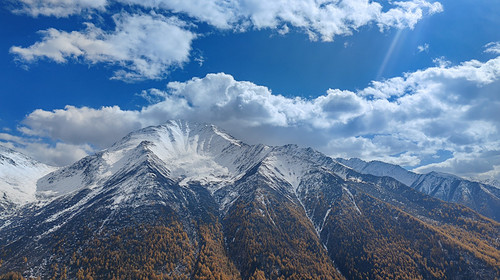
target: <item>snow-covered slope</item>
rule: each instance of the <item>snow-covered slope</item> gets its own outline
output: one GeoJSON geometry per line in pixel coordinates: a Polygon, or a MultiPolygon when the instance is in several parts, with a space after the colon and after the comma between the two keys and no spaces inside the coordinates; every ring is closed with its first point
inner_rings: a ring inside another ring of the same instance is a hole
{"type": "MultiPolygon", "coordinates": [[[[147,185],[140,172],[133,176],[127,173],[149,166],[159,172],[162,176],[180,186],[187,187],[193,184],[202,185],[212,194],[221,189],[231,189],[226,196],[219,196],[220,208],[225,210],[240,194],[231,187],[254,167],[262,176],[287,186],[285,191],[294,195],[305,174],[311,170],[326,167],[344,179],[348,179],[351,169],[312,149],[304,149],[292,144],[280,147],[271,147],[263,145],[248,145],[236,139],[212,125],[177,120],[168,122],[162,125],[149,127],[131,133],[107,149],[82,159],[73,164],[50,173],[53,169],[34,164],[41,172],[33,172],[18,180],[17,182],[26,182],[25,202],[33,202],[35,198],[52,200],[62,196],[72,195],[84,189],[92,191],[87,195],[87,199],[103,193],[121,177],[119,188],[113,200],[115,205],[126,202],[139,203],[130,200],[139,197],[141,193],[152,191],[138,186],[147,185]]],[[[19,198],[23,196],[13,194],[10,196],[19,198]]]]}
{"type": "Polygon", "coordinates": [[[52,207],[45,221],[40,224],[46,224],[46,231],[51,232],[70,222],[74,217],[98,204],[100,208],[115,211],[129,207],[158,203],[166,204],[175,209],[187,208],[188,198],[200,186],[214,197],[220,210],[224,213],[247,191],[242,182],[252,174],[257,174],[276,190],[286,197],[297,199],[297,189],[304,180],[306,173],[323,168],[327,168],[340,174],[345,180],[351,170],[324,155],[309,148],[305,149],[292,145],[273,147],[262,145],[248,145],[239,141],[212,125],[180,121],[170,121],[162,125],[149,127],[131,133],[108,149],[84,158],[73,164],[50,173],[38,180],[36,192],[36,197],[53,201],[75,201],[73,197],[79,197],[76,203],[66,203],[64,208],[52,207]],[[172,189],[166,186],[177,186],[172,189]]]}
{"type": "Polygon", "coordinates": [[[128,201],[133,204],[138,203],[131,200],[139,194],[152,191],[138,186],[150,184],[138,175],[132,176],[127,174],[147,166],[159,172],[161,176],[185,188],[194,184],[204,186],[212,195],[219,190],[225,190],[218,193],[219,207],[226,210],[240,194],[232,186],[253,168],[270,181],[280,182],[279,186],[287,186],[284,190],[290,195],[296,195],[299,186],[310,170],[326,168],[344,180],[357,181],[362,180],[358,173],[391,177],[417,190],[446,201],[457,202],[472,208],[490,217],[497,219],[493,214],[500,200],[498,189],[490,186],[465,180],[451,175],[438,173],[418,174],[406,170],[399,166],[378,161],[366,162],[359,159],[333,159],[311,149],[303,149],[293,145],[278,147],[271,147],[263,145],[248,145],[236,139],[212,125],[195,123],[177,120],[168,122],[159,126],[148,127],[131,133],[108,149],[82,159],[74,164],[49,173],[53,168],[43,165],[4,147],[0,159],[0,192],[4,206],[8,203],[23,204],[40,199],[54,199],[61,196],[73,194],[84,189],[91,190],[87,199],[107,191],[122,176],[121,182],[113,200],[115,206],[128,201]]]}
{"type": "Polygon", "coordinates": [[[293,145],[278,147],[271,147],[263,145],[248,145],[236,139],[212,125],[181,121],[168,122],[159,126],[148,127],[131,133],[108,149],[82,159],[74,164],[49,174],[38,181],[38,196],[50,196],[55,197],[72,194],[86,188],[93,191],[87,196],[97,196],[107,190],[120,176],[124,176],[119,185],[120,189],[112,199],[114,207],[119,204],[138,204],[137,197],[147,197],[145,193],[152,190],[140,186],[149,185],[141,176],[127,174],[149,165],[174,183],[187,188],[191,185],[201,185],[213,194],[219,190],[218,197],[220,209],[227,209],[240,194],[233,186],[253,168],[257,167],[256,171],[270,181],[280,182],[279,186],[288,186],[283,190],[290,194],[295,194],[304,174],[312,169],[325,165],[338,170],[345,177],[347,168],[339,164],[332,159],[311,149],[303,149],[293,145]]]}
{"type": "Polygon", "coordinates": [[[39,178],[52,171],[56,169],[55,168],[39,162],[17,151],[1,146],[0,147],[0,207],[5,206],[9,204],[20,205],[35,201],[36,187],[36,183],[39,178]]]}
{"type": "Polygon", "coordinates": [[[170,121],[162,125],[144,128],[129,134],[110,148],[91,156],[85,158],[70,166],[61,169],[44,177],[38,183],[38,191],[50,195],[64,195],[85,188],[93,189],[97,186],[101,186],[118,173],[122,173],[141,163],[146,154],[155,165],[164,168],[165,176],[182,186],[186,186],[190,183],[194,182],[211,187],[211,192],[232,182],[263,158],[272,149],[263,145],[249,146],[233,138],[212,125],[193,123],[182,121],[170,121]]]}
{"type": "Polygon", "coordinates": [[[40,198],[50,198],[51,204],[39,210],[26,210],[38,212],[35,222],[41,233],[35,238],[41,238],[77,221],[76,217],[85,213],[101,213],[104,225],[118,213],[147,205],[165,205],[189,219],[192,205],[208,203],[202,200],[197,202],[196,196],[209,194],[216,204],[216,209],[225,214],[236,201],[246,196],[253,184],[270,186],[284,197],[297,201],[297,189],[307,172],[320,168],[325,164],[339,166],[345,176],[344,167],[327,157],[311,149],[302,149],[294,145],[279,147],[271,147],[263,145],[248,145],[239,141],[212,125],[180,121],[170,121],[162,125],[149,127],[131,133],[108,149],[82,159],[72,165],[57,170],[38,180],[36,196],[40,198]]]}
{"type": "Polygon", "coordinates": [[[462,179],[456,176],[450,174],[435,172],[430,172],[430,173],[419,176],[417,180],[412,184],[413,187],[420,191],[446,201],[466,200],[470,200],[470,192],[468,189],[470,182],[462,179]]]}
{"type": "Polygon", "coordinates": [[[346,159],[338,158],[336,160],[341,163],[361,173],[365,174],[369,174],[377,176],[386,176],[391,177],[409,186],[411,186],[420,175],[407,170],[397,165],[386,163],[379,161],[373,161],[367,162],[357,158],[346,159]]]}
{"type": "Polygon", "coordinates": [[[500,221],[500,190],[494,186],[464,179],[451,174],[436,172],[432,172],[425,174],[417,174],[407,170],[399,166],[376,161],[366,162],[356,158],[347,160],[345,159],[337,159],[337,161],[352,168],[358,172],[378,176],[386,176],[391,177],[419,191],[445,201],[454,202],[464,205],[473,209],[486,216],[500,221]]]}
{"type": "MultiPolygon", "coordinates": [[[[109,245],[112,250],[123,245],[127,254],[143,241],[143,234],[161,229],[163,233],[152,239],[153,243],[141,259],[162,254],[175,243],[184,240],[193,253],[193,265],[203,259],[202,252],[226,254],[236,265],[245,280],[254,274],[255,257],[260,256],[260,263],[273,265],[265,273],[281,273],[286,270],[274,258],[292,259],[298,269],[323,261],[334,271],[333,264],[350,264],[359,259],[357,253],[378,243],[384,249],[386,240],[403,240],[404,246],[413,246],[417,256],[427,254],[428,246],[420,247],[415,240],[427,244],[428,238],[441,235],[439,231],[414,236],[405,232],[411,227],[416,232],[430,231],[433,227],[422,225],[427,221],[441,223],[471,220],[487,224],[491,221],[464,207],[459,207],[428,196],[386,175],[399,174],[408,181],[414,178],[395,166],[373,163],[371,167],[359,160],[354,167],[385,176],[364,174],[312,149],[289,145],[277,147],[244,144],[212,125],[180,121],[170,121],[162,125],[149,127],[131,133],[111,147],[44,176],[31,189],[31,198],[51,198],[43,203],[26,204],[8,215],[0,215],[0,255],[7,256],[0,273],[19,270],[29,276],[52,277],[57,267],[68,267],[68,278],[74,279],[81,267],[75,266],[75,257],[86,261],[94,259],[91,255],[109,245]],[[162,248],[155,245],[165,237],[174,238],[162,248]],[[354,252],[356,257],[351,260],[341,252],[354,252]],[[220,249],[212,250],[215,238],[220,249]],[[264,256],[273,251],[273,260],[264,256]],[[448,214],[444,220],[441,212],[448,214]]],[[[456,260],[459,255],[474,265],[478,262],[471,253],[451,251],[462,250],[460,246],[452,246],[438,252],[453,252],[445,260],[456,260]]],[[[422,190],[432,190],[438,182],[415,174],[422,190]]],[[[166,268],[176,271],[181,266],[172,259],[172,264],[157,267],[163,274],[166,268]]],[[[334,278],[298,273],[300,279],[330,279],[334,278]]],[[[105,274],[94,274],[94,279],[108,279],[110,274],[106,263],[105,274]]],[[[90,269],[105,263],[97,259],[86,264],[90,269]]],[[[362,257],[377,263],[381,259],[371,257],[371,252],[362,257]]],[[[485,226],[491,233],[492,237],[498,232],[493,226],[485,226]]],[[[475,279],[474,270],[467,268],[468,278],[475,279]]],[[[220,254],[212,263],[223,264],[220,254]]],[[[189,278],[197,272],[188,271],[184,274],[189,278]]],[[[338,266],[345,274],[350,268],[338,266]]],[[[431,246],[441,249],[444,242],[431,246]]],[[[356,264],[362,270],[366,263],[356,264]]],[[[427,266],[418,263],[420,271],[427,266]]],[[[492,270],[486,267],[488,278],[492,270]]],[[[290,278],[293,271],[282,277],[290,278]]],[[[463,261],[462,266],[472,266],[463,261]]],[[[131,275],[125,279],[139,278],[131,275]]]]}
{"type": "Polygon", "coordinates": [[[429,173],[420,175],[418,179],[411,185],[412,188],[445,201],[454,202],[464,205],[473,209],[486,216],[500,221],[500,190],[493,186],[467,180],[450,174],[435,172],[431,172],[429,173]]]}
{"type": "Polygon", "coordinates": [[[471,178],[470,181],[475,181],[481,183],[485,185],[487,185],[491,186],[500,190],[500,181],[493,179],[491,179],[479,180],[471,178]]]}

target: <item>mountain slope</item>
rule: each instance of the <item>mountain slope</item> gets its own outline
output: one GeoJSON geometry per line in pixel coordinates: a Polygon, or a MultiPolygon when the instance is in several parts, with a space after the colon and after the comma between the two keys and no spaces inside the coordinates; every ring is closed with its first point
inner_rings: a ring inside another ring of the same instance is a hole
{"type": "Polygon", "coordinates": [[[110,148],[47,175],[38,181],[39,191],[52,196],[49,204],[28,204],[17,210],[16,214],[0,220],[0,274],[16,271],[26,276],[48,278],[141,279],[375,279],[389,278],[418,279],[493,279],[500,276],[500,224],[481,216],[467,208],[444,202],[421,193],[391,178],[362,174],[316,151],[291,145],[276,147],[244,144],[213,126],[181,121],[171,121],[166,124],[133,132],[110,148]]]}
{"type": "Polygon", "coordinates": [[[445,201],[459,203],[472,209],[488,217],[500,222],[500,189],[494,186],[468,180],[449,174],[435,172],[431,172],[426,174],[417,174],[406,170],[399,166],[376,161],[367,162],[354,158],[349,160],[343,159],[336,159],[341,163],[363,174],[369,174],[377,176],[386,176],[391,177],[419,191],[445,201]]]}
{"type": "Polygon", "coordinates": [[[390,164],[379,161],[372,161],[368,162],[355,158],[347,159],[337,158],[336,160],[341,163],[361,173],[365,174],[369,174],[377,176],[386,176],[391,177],[399,181],[408,186],[412,186],[413,183],[419,178],[419,174],[414,173],[407,170],[397,165],[390,164]]]}
{"type": "Polygon", "coordinates": [[[39,178],[52,171],[56,169],[55,168],[36,161],[19,152],[13,150],[0,145],[0,210],[22,205],[32,202],[36,200],[36,183],[39,178]]]}

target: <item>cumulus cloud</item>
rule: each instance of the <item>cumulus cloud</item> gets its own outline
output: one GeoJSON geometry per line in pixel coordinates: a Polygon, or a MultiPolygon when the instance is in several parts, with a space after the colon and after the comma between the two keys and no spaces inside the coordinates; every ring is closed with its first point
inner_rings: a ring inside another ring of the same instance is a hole
{"type": "Polygon", "coordinates": [[[11,47],[10,52],[16,55],[22,62],[32,62],[41,58],[51,59],[59,63],[66,63],[68,59],[79,60],[92,64],[101,62],[116,65],[120,68],[114,74],[114,78],[130,81],[140,79],[157,79],[165,76],[170,67],[179,66],[188,61],[192,40],[196,38],[195,34],[185,29],[187,24],[175,17],[165,17],[154,13],[150,14],[132,14],[124,13],[113,17],[116,27],[113,31],[105,31],[88,22],[86,30],[67,32],[51,28],[40,32],[42,40],[28,47],[21,47],[17,46],[11,47]]]}
{"type": "Polygon", "coordinates": [[[103,107],[99,109],[88,108],[88,107],[77,108],[73,106],[67,106],[63,109],[59,109],[52,111],[36,110],[28,115],[23,122],[24,126],[20,127],[20,131],[27,135],[36,136],[47,137],[54,140],[77,145],[81,145],[89,143],[98,147],[105,147],[113,144],[117,137],[122,137],[131,131],[142,127],[143,125],[139,117],[139,112],[133,111],[123,111],[118,106],[108,107],[103,107]]]}
{"type": "Polygon", "coordinates": [[[138,5],[151,8],[159,8],[171,10],[178,13],[184,13],[191,17],[221,29],[231,29],[241,31],[251,28],[260,29],[266,28],[275,29],[280,33],[286,34],[292,26],[306,32],[312,40],[320,39],[324,41],[332,41],[336,35],[349,35],[363,26],[370,24],[377,24],[381,30],[393,27],[400,28],[413,28],[418,21],[426,14],[433,14],[442,11],[442,5],[438,2],[430,2],[422,0],[402,1],[392,3],[384,3],[385,8],[381,2],[364,0],[321,1],[309,0],[281,0],[277,1],[257,0],[216,0],[199,2],[194,0],[177,1],[173,0],[146,1],[132,0],[119,0],[123,3],[131,5],[138,5]]]}
{"type": "Polygon", "coordinates": [[[332,41],[336,35],[349,35],[363,26],[370,24],[377,24],[381,30],[393,27],[400,28],[413,28],[424,14],[432,14],[442,11],[442,5],[437,2],[417,1],[395,2],[392,5],[384,2],[385,8],[381,2],[362,0],[322,1],[309,0],[305,1],[298,0],[284,1],[246,0],[239,1],[240,6],[239,11],[240,17],[246,19],[249,25],[258,29],[263,28],[278,28],[285,24],[304,30],[312,40],[332,41]]]}
{"type": "MultiPolygon", "coordinates": [[[[495,149],[474,153],[455,153],[452,158],[439,163],[435,163],[419,167],[414,170],[417,172],[424,173],[432,171],[435,171],[462,175],[463,177],[467,177],[483,179],[494,178],[499,178],[500,170],[500,149],[495,149]]],[[[497,148],[500,143],[500,141],[496,142],[497,148]]]]}
{"type": "Polygon", "coordinates": [[[41,161],[49,165],[56,166],[63,166],[71,164],[80,159],[94,152],[94,148],[87,144],[77,145],[60,142],[57,142],[51,145],[51,144],[44,142],[39,138],[20,137],[5,133],[0,133],[0,145],[17,150],[33,158],[41,161]]]}
{"type": "MultiPolygon", "coordinates": [[[[429,2],[425,0],[400,1],[394,2],[362,0],[323,1],[311,0],[281,0],[277,1],[257,0],[209,0],[205,1],[187,0],[33,0],[20,0],[14,2],[12,12],[20,14],[26,14],[34,17],[43,16],[67,17],[71,15],[81,16],[86,22],[86,29],[77,31],[69,31],[52,28],[39,31],[43,38],[29,47],[13,46],[10,50],[21,62],[30,63],[40,59],[46,59],[65,64],[68,60],[93,64],[102,63],[118,66],[119,70],[115,71],[113,78],[128,81],[165,78],[170,68],[181,66],[190,60],[191,43],[198,36],[189,30],[202,23],[206,23],[218,30],[230,30],[236,32],[244,32],[250,30],[271,29],[282,35],[289,33],[291,29],[306,33],[311,40],[333,41],[335,36],[352,34],[362,27],[368,25],[377,25],[381,31],[391,28],[412,28],[426,15],[430,15],[443,11],[442,5],[438,2],[429,2]],[[104,26],[108,19],[117,9],[121,11],[112,16],[115,26],[114,30],[109,30],[110,26],[104,26]]],[[[193,58],[202,66],[203,57],[193,58]]]]}
{"type": "Polygon", "coordinates": [[[52,111],[37,110],[27,116],[21,129],[26,135],[45,137],[72,145],[88,145],[98,147],[106,147],[133,129],[161,123],[169,119],[182,119],[214,123],[227,130],[235,136],[251,143],[283,144],[296,143],[305,146],[312,146],[332,156],[350,157],[355,156],[371,160],[375,159],[410,166],[419,166],[442,151],[452,154],[452,158],[439,163],[421,166],[417,171],[440,170],[467,176],[476,174],[500,176],[498,158],[500,143],[500,95],[500,56],[484,62],[473,60],[456,65],[431,67],[386,80],[373,82],[369,87],[355,92],[337,89],[332,89],[314,99],[287,97],[274,93],[268,88],[245,81],[238,81],[225,73],[213,74],[183,82],[170,82],[165,89],[151,89],[142,93],[152,103],[139,110],[124,110],[117,107],[105,107],[98,109],[69,107],[52,111]]]}
{"type": "Polygon", "coordinates": [[[123,4],[131,6],[141,6],[147,8],[169,10],[175,13],[181,13],[186,14],[192,18],[202,21],[221,29],[230,29],[238,25],[241,18],[239,8],[240,4],[239,1],[231,0],[210,0],[206,1],[188,0],[116,0],[123,4]]]}
{"type": "Polygon", "coordinates": [[[75,145],[63,143],[57,143],[54,145],[50,145],[45,143],[35,142],[31,142],[24,145],[22,145],[20,151],[26,154],[31,156],[36,159],[42,159],[47,164],[54,166],[63,166],[71,164],[93,152],[93,148],[88,145],[75,145]]]}
{"type": "Polygon", "coordinates": [[[219,29],[229,29],[243,31],[252,28],[258,29],[267,28],[275,29],[281,33],[287,33],[291,26],[306,31],[312,40],[319,38],[324,41],[332,41],[336,35],[349,35],[364,25],[375,24],[382,30],[393,27],[400,28],[413,28],[423,16],[440,12],[444,9],[439,2],[430,2],[423,0],[388,2],[361,0],[323,1],[309,0],[281,0],[277,1],[257,0],[212,0],[206,1],[184,0],[118,0],[114,1],[98,0],[80,0],[76,1],[60,0],[43,1],[39,0],[20,0],[21,7],[14,10],[35,16],[41,15],[52,16],[66,16],[88,10],[103,10],[107,5],[119,3],[126,6],[140,6],[144,8],[169,11],[186,15],[197,21],[205,22],[219,29]]]}

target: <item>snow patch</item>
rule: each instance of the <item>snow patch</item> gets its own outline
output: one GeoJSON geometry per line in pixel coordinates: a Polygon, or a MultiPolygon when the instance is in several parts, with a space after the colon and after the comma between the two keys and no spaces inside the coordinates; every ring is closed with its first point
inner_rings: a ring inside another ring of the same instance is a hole
{"type": "Polygon", "coordinates": [[[342,187],[342,188],[347,194],[349,198],[349,199],[358,213],[361,215],[362,214],[355,201],[354,197],[350,191],[350,190],[345,187],[342,187]]]}
{"type": "Polygon", "coordinates": [[[46,165],[32,159],[16,151],[0,146],[0,202],[3,201],[9,202],[19,206],[36,201],[36,184],[39,178],[57,169],[51,166],[46,165]]]}

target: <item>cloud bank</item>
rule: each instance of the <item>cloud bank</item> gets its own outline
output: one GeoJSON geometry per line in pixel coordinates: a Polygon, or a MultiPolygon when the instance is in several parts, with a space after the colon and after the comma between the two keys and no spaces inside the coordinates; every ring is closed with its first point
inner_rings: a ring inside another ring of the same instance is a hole
{"type": "Polygon", "coordinates": [[[312,146],[334,157],[359,157],[371,160],[380,160],[408,166],[420,166],[415,170],[421,172],[435,170],[453,173],[464,176],[500,177],[500,93],[500,55],[485,61],[470,60],[457,65],[451,65],[444,63],[387,80],[372,82],[370,86],[358,91],[331,89],[324,94],[312,99],[288,97],[274,93],[268,88],[245,81],[237,81],[230,75],[222,73],[212,74],[182,82],[169,82],[165,89],[150,89],[140,94],[154,103],[137,110],[123,110],[116,106],[112,107],[93,108],[68,106],[54,111],[36,110],[26,117],[20,129],[26,136],[47,138],[60,143],[82,147],[105,148],[132,130],[149,125],[159,124],[169,119],[184,119],[217,124],[239,138],[251,143],[283,144],[296,143],[305,146],[312,146]]]}
{"type": "Polygon", "coordinates": [[[197,36],[192,29],[205,22],[215,30],[229,30],[235,32],[245,32],[251,30],[269,29],[283,35],[289,32],[291,27],[308,35],[311,40],[333,41],[335,37],[351,35],[363,26],[376,25],[381,31],[391,28],[412,28],[425,16],[443,11],[441,3],[422,0],[400,1],[394,2],[362,0],[323,1],[311,0],[209,0],[205,1],[185,0],[51,0],[19,0],[12,11],[19,14],[26,14],[34,17],[41,16],[53,16],[57,17],[80,16],[85,21],[86,29],[77,31],[66,31],[52,28],[40,31],[41,40],[27,47],[15,46],[10,50],[21,62],[30,63],[39,59],[46,59],[65,64],[69,59],[73,62],[112,64],[121,68],[113,74],[113,78],[127,81],[164,78],[172,67],[178,67],[189,61],[192,42],[197,36]],[[111,15],[114,22],[114,29],[102,24],[103,19],[111,15]],[[188,23],[177,18],[184,18],[188,23]]]}

